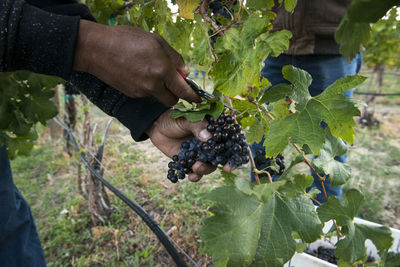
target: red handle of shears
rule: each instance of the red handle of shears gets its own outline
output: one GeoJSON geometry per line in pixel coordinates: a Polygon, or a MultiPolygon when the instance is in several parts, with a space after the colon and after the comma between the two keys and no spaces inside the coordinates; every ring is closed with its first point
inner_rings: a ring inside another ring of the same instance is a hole
{"type": "Polygon", "coordinates": [[[184,74],[178,71],[178,72],[182,77],[182,78],[186,79],[187,77],[188,76],[184,74]]]}

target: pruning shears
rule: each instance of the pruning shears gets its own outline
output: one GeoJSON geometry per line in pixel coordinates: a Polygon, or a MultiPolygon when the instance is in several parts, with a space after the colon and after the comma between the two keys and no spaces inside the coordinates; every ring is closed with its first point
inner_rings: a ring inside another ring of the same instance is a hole
{"type": "Polygon", "coordinates": [[[208,101],[215,99],[216,99],[220,102],[227,108],[231,110],[235,110],[232,107],[221,101],[215,96],[211,94],[206,91],[196,82],[193,79],[186,75],[178,71],[178,72],[185,80],[190,86],[196,94],[202,98],[206,99],[208,101]]]}

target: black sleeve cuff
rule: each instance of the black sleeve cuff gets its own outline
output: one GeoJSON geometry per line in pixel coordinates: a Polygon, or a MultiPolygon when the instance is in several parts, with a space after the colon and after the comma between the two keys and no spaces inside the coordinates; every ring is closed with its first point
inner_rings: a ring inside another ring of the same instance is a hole
{"type": "Polygon", "coordinates": [[[49,13],[26,3],[23,7],[21,19],[19,23],[17,39],[9,58],[8,63],[12,70],[25,69],[39,73],[53,75],[61,77],[67,80],[71,73],[74,57],[74,51],[78,31],[80,16],[66,16],[49,13]]]}
{"type": "Polygon", "coordinates": [[[156,119],[169,108],[164,105],[153,98],[128,98],[125,102],[116,113],[115,116],[119,121],[131,131],[132,138],[136,141],[142,141],[148,138],[147,134],[145,132],[156,119]]]}
{"type": "Polygon", "coordinates": [[[107,114],[116,118],[126,127],[130,130],[132,136],[135,141],[141,141],[147,139],[148,137],[145,133],[145,131],[160,115],[169,108],[159,102],[154,98],[130,98],[109,86],[91,74],[74,71],[71,76],[71,80],[66,83],[66,88],[76,89],[87,96],[90,101],[97,106],[107,114]]]}

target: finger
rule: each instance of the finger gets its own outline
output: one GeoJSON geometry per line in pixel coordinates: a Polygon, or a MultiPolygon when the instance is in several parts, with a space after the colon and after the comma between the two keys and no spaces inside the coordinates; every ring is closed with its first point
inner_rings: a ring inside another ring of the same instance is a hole
{"type": "Polygon", "coordinates": [[[215,172],[216,167],[212,166],[211,164],[207,164],[199,161],[196,161],[194,165],[192,167],[193,173],[199,175],[204,175],[212,173],[214,170],[215,172]]]}
{"type": "Polygon", "coordinates": [[[186,100],[190,102],[197,102],[197,103],[201,102],[201,99],[181,76],[178,72],[178,71],[174,69],[170,69],[170,70],[165,77],[165,80],[166,86],[171,92],[173,94],[178,97],[186,100]]]}
{"type": "Polygon", "coordinates": [[[159,35],[156,35],[156,39],[158,40],[160,44],[168,55],[171,61],[174,65],[176,69],[177,70],[182,73],[186,75],[189,75],[190,71],[189,67],[185,64],[183,58],[175,49],[171,47],[165,39],[159,35]]]}
{"type": "Polygon", "coordinates": [[[236,169],[238,167],[232,167],[228,164],[230,163],[226,163],[223,167],[223,169],[224,171],[229,173],[236,169]]]}
{"type": "Polygon", "coordinates": [[[168,106],[174,106],[178,101],[178,99],[174,94],[170,93],[172,92],[165,87],[163,88],[158,88],[156,92],[153,93],[153,96],[157,98],[159,100],[164,104],[168,106]]]}
{"type": "Polygon", "coordinates": [[[207,129],[208,122],[204,121],[205,120],[198,122],[190,122],[189,120],[183,119],[185,120],[179,120],[178,123],[179,127],[184,131],[189,131],[202,142],[205,142],[212,137],[212,135],[207,129]]]}
{"type": "Polygon", "coordinates": [[[193,173],[192,173],[188,175],[188,179],[192,182],[198,182],[202,177],[203,176],[193,173]]]}

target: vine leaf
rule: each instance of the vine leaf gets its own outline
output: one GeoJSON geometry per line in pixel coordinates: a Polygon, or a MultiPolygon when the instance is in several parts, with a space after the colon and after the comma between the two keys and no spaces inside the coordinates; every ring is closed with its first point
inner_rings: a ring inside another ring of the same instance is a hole
{"type": "Polygon", "coordinates": [[[335,197],[331,196],[328,201],[320,206],[317,210],[319,216],[321,220],[325,222],[330,220],[335,219],[339,225],[343,226],[352,223],[353,218],[356,216],[361,203],[362,203],[363,199],[362,193],[355,189],[351,189],[345,193],[343,198],[340,200],[335,197]]]}
{"type": "Polygon", "coordinates": [[[269,53],[273,56],[277,56],[279,55],[288,48],[289,44],[289,40],[292,36],[291,32],[287,30],[281,30],[268,34],[264,34],[260,36],[260,40],[267,49],[268,53],[269,53]]]}
{"type": "Polygon", "coordinates": [[[386,257],[384,267],[398,267],[400,263],[400,253],[389,252],[386,257]]]}
{"type": "Polygon", "coordinates": [[[57,114],[57,108],[50,98],[55,94],[52,88],[62,81],[60,78],[32,73],[27,71],[18,71],[16,72],[6,72],[0,73],[0,84],[5,87],[0,88],[0,146],[4,144],[7,146],[9,157],[13,158],[17,155],[27,155],[33,146],[33,141],[38,137],[34,127],[38,121],[45,125],[46,121],[57,114]]]}
{"type": "Polygon", "coordinates": [[[282,71],[284,78],[288,80],[292,84],[280,84],[271,88],[266,93],[267,97],[262,100],[268,102],[287,97],[291,98],[295,102],[296,108],[296,113],[288,115],[280,119],[276,119],[270,123],[270,129],[264,143],[266,150],[267,156],[273,157],[282,152],[289,142],[295,143],[300,146],[307,145],[314,154],[319,154],[320,150],[323,146],[325,139],[325,133],[321,125],[322,120],[329,125],[329,129],[334,136],[342,139],[349,143],[353,143],[354,128],[355,124],[353,117],[361,114],[354,102],[343,95],[344,92],[363,82],[365,78],[359,75],[349,76],[339,79],[318,96],[312,97],[307,90],[312,80],[310,75],[306,72],[292,66],[285,66],[282,71]]]}
{"type": "Polygon", "coordinates": [[[365,242],[368,238],[372,241],[379,251],[380,250],[388,249],[391,247],[393,240],[390,229],[388,227],[384,226],[379,227],[360,224],[351,224],[347,227],[346,238],[339,241],[336,245],[335,255],[339,257],[343,260],[353,263],[365,257],[366,257],[366,253],[365,242]]]}
{"type": "Polygon", "coordinates": [[[380,227],[356,224],[353,221],[363,200],[362,194],[357,189],[351,189],[345,193],[344,197],[340,200],[335,197],[331,196],[328,201],[320,206],[317,210],[320,219],[325,222],[335,218],[338,225],[342,227],[342,231],[346,234],[345,238],[338,241],[336,245],[335,255],[345,261],[352,263],[363,258],[366,254],[365,249],[365,240],[370,239],[379,250],[389,249],[391,247],[393,240],[390,229],[384,226],[380,227]]]}
{"type": "Polygon", "coordinates": [[[348,164],[335,160],[335,157],[344,155],[348,149],[347,145],[340,139],[338,139],[332,136],[329,131],[326,130],[326,140],[323,148],[318,156],[312,160],[312,164],[316,167],[317,171],[322,173],[329,174],[329,178],[332,186],[338,186],[343,184],[347,182],[351,175],[351,168],[348,164]]]}
{"type": "Polygon", "coordinates": [[[193,10],[199,5],[200,1],[198,0],[176,0],[176,2],[179,7],[179,15],[184,18],[189,19],[194,19],[194,15],[193,10]]]}
{"type": "Polygon", "coordinates": [[[291,104],[290,99],[286,98],[282,99],[270,104],[269,106],[271,109],[270,113],[275,117],[273,118],[282,118],[288,115],[293,112],[290,108],[291,107],[290,104],[291,104]]]}
{"type": "Polygon", "coordinates": [[[217,101],[212,101],[214,102],[208,102],[202,103],[200,107],[196,108],[192,105],[188,105],[182,104],[185,102],[180,102],[174,107],[175,109],[171,114],[172,119],[173,118],[186,117],[189,121],[194,122],[200,121],[204,119],[206,115],[210,115],[214,117],[216,119],[222,112],[224,108],[223,104],[221,102],[217,101]]]}
{"type": "Polygon", "coordinates": [[[279,0],[279,3],[282,3],[282,1],[284,2],[284,6],[287,12],[292,12],[294,9],[297,3],[297,0],[279,0]]]}
{"type": "Polygon", "coordinates": [[[267,128],[265,127],[267,127],[263,120],[255,119],[254,123],[250,126],[248,130],[246,130],[246,141],[250,144],[254,143],[255,141],[256,143],[260,142],[267,128]]]}
{"type": "Polygon", "coordinates": [[[271,38],[271,44],[266,46],[264,40],[268,39],[268,31],[272,26],[270,22],[271,17],[267,16],[260,16],[261,12],[253,12],[240,28],[233,27],[226,31],[224,36],[218,38],[215,44],[215,51],[218,55],[219,60],[214,66],[212,73],[216,88],[225,95],[233,97],[242,94],[246,95],[249,88],[260,88],[262,84],[260,77],[263,59],[272,51],[275,53],[282,52],[288,48],[288,41],[290,34],[281,34],[275,38],[271,38]],[[287,38],[287,42],[281,40],[277,37],[287,38]]]}
{"type": "Polygon", "coordinates": [[[370,37],[371,28],[369,23],[361,22],[354,22],[349,19],[347,15],[345,15],[340,24],[335,34],[335,38],[336,42],[340,44],[340,52],[347,60],[351,60],[360,50],[362,45],[366,45],[366,44],[370,37]]]}
{"type": "Polygon", "coordinates": [[[387,13],[387,11],[395,5],[400,5],[400,0],[387,0],[383,1],[367,0],[355,0],[349,7],[348,12],[348,16],[352,21],[357,22],[375,23],[387,13]]]}
{"type": "Polygon", "coordinates": [[[195,62],[201,66],[210,66],[213,60],[211,49],[209,43],[208,31],[210,27],[209,24],[202,21],[200,15],[196,15],[196,23],[193,30],[192,34],[193,40],[193,48],[192,57],[195,62]]]}
{"type": "Polygon", "coordinates": [[[281,190],[283,192],[289,196],[294,196],[297,194],[301,193],[305,193],[307,188],[309,188],[312,184],[314,180],[312,176],[310,175],[301,174],[297,174],[292,178],[288,179],[286,185],[285,183],[285,187],[282,187],[281,190]]]}
{"type": "Polygon", "coordinates": [[[249,0],[246,2],[246,6],[250,9],[257,10],[266,9],[264,8],[270,9],[275,6],[274,0],[249,0]]]}
{"type": "Polygon", "coordinates": [[[297,195],[293,197],[284,196],[279,190],[284,188],[287,181],[278,181],[271,184],[254,185],[246,180],[239,178],[235,181],[235,185],[219,187],[210,193],[209,198],[215,203],[211,210],[214,215],[205,219],[199,234],[204,242],[204,248],[216,261],[216,266],[241,266],[246,263],[252,266],[281,266],[292,257],[296,249],[296,243],[292,235],[295,231],[304,241],[311,242],[319,238],[322,233],[322,225],[311,201],[303,195],[297,195]]]}

